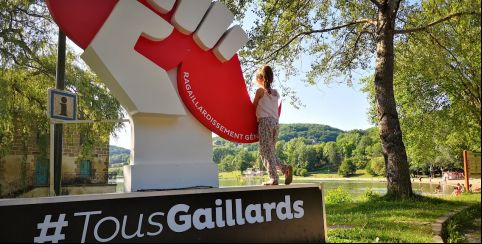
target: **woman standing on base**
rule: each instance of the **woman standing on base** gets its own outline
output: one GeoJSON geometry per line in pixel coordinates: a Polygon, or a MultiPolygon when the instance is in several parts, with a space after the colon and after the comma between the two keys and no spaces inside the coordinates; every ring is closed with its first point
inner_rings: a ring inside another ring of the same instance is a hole
{"type": "Polygon", "coordinates": [[[282,163],[275,153],[275,146],[277,139],[279,126],[278,121],[278,101],[280,97],[276,89],[272,89],[273,77],[273,72],[270,66],[264,65],[256,72],[256,83],[259,88],[257,89],[253,104],[256,108],[256,114],[258,122],[258,129],[260,152],[260,156],[264,166],[268,171],[270,179],[269,181],[263,183],[263,185],[278,185],[278,177],[277,170],[280,170],[285,176],[285,184],[287,185],[292,182],[293,173],[292,166],[286,165],[282,163]]]}

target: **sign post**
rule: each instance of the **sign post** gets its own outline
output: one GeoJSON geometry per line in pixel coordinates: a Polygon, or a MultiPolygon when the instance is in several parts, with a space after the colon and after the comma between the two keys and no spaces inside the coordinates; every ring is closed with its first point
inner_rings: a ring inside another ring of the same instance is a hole
{"type": "Polygon", "coordinates": [[[77,97],[75,94],[65,91],[52,88],[48,90],[48,115],[51,120],[50,131],[50,183],[50,189],[49,191],[50,195],[60,195],[61,172],[62,154],[62,141],[63,125],[60,123],[55,123],[55,121],[75,121],[77,117],[77,97]]]}
{"type": "Polygon", "coordinates": [[[476,177],[480,178],[481,174],[481,153],[479,152],[472,152],[465,150],[463,152],[464,164],[464,168],[465,186],[467,193],[470,189],[469,180],[470,177],[476,177]]]}
{"type": "MultiPolygon", "coordinates": [[[[53,180],[54,190],[56,195],[60,195],[61,173],[62,160],[63,125],[61,124],[55,124],[53,127],[53,131],[50,132],[54,134],[53,139],[53,143],[50,144],[51,148],[53,148],[53,173],[54,175],[53,180]]],[[[66,36],[63,31],[59,28],[58,38],[58,42],[56,74],[56,88],[60,90],[65,90],[65,76],[66,36]]],[[[61,98],[62,101],[59,115],[63,116],[67,116],[66,109],[66,97],[61,98]]]]}
{"type": "Polygon", "coordinates": [[[465,184],[466,192],[469,192],[469,171],[468,167],[467,152],[465,149],[463,152],[464,166],[464,170],[465,184]]]}

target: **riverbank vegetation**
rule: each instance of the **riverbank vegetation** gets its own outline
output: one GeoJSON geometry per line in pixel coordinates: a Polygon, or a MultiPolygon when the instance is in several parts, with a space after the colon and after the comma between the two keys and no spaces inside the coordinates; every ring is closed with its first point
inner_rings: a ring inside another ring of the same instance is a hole
{"type": "MultiPolygon", "coordinates": [[[[295,179],[301,179],[299,180],[308,179],[334,179],[343,177],[336,172],[332,172],[325,170],[319,170],[308,173],[306,176],[294,176],[295,179]]],[[[350,179],[378,179],[383,180],[386,178],[382,176],[373,176],[369,174],[366,170],[357,170],[356,173],[351,176],[350,179]]],[[[219,172],[219,180],[226,179],[240,179],[244,177],[240,171],[233,171],[229,172],[219,172]]],[[[268,179],[266,171],[262,176],[248,176],[253,178],[268,179]]],[[[283,179],[284,176],[280,174],[280,178],[283,179]]]]}
{"type": "MultiPolygon", "coordinates": [[[[284,162],[293,166],[295,175],[302,176],[306,176],[321,171],[329,173],[339,173],[344,176],[351,176],[356,174],[357,170],[365,170],[374,176],[383,176],[385,171],[381,148],[380,142],[376,128],[364,130],[356,130],[345,132],[341,130],[324,125],[308,124],[281,124],[278,140],[276,144],[276,155],[284,162]]],[[[250,168],[264,169],[258,155],[258,144],[243,144],[233,143],[217,137],[213,139],[214,148],[213,153],[213,161],[217,164],[220,172],[239,171],[243,171],[250,168]]]]}
{"type": "MultiPolygon", "coordinates": [[[[322,131],[327,127],[323,125],[307,124],[281,124],[279,137],[276,146],[276,154],[284,162],[293,166],[295,176],[308,176],[320,173],[335,174],[339,177],[356,177],[360,171],[366,172],[368,177],[384,177],[386,173],[385,164],[378,132],[375,127],[364,130],[343,131],[329,127],[332,131],[326,132],[322,131]],[[332,133],[331,137],[321,137],[317,135],[332,133]],[[334,133],[338,136],[333,137],[334,133]]],[[[242,144],[230,142],[216,136],[213,140],[213,160],[218,166],[220,172],[243,171],[250,167],[265,170],[258,154],[258,144],[242,144]]],[[[429,175],[434,176],[441,175],[442,171],[456,171],[463,172],[462,149],[466,147],[460,144],[459,147],[451,147],[450,152],[446,151],[428,159],[427,155],[422,156],[417,152],[410,150],[409,157],[411,175],[429,175]]],[[[425,147],[426,153],[432,154],[438,150],[446,150],[439,147],[425,147]]],[[[422,147],[421,143],[415,143],[407,142],[407,148],[422,147]]]]}

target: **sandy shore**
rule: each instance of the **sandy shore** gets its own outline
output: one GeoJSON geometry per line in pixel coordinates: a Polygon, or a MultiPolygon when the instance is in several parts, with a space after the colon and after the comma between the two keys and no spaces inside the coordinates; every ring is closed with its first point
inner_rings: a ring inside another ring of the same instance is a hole
{"type": "Polygon", "coordinates": [[[335,177],[331,178],[315,177],[300,177],[294,176],[294,179],[299,180],[313,180],[332,181],[365,181],[382,182],[386,182],[386,178],[374,178],[376,177],[370,178],[353,178],[335,177]]]}
{"type": "MultiPolygon", "coordinates": [[[[438,182],[443,183],[442,179],[440,177],[431,179],[427,177],[426,178],[422,178],[422,180],[421,182],[419,178],[413,179],[412,178],[412,182],[433,183],[437,184],[440,183],[438,182]]],[[[481,179],[469,178],[469,184],[472,184],[474,188],[482,186],[481,185],[481,179]]],[[[457,185],[458,183],[466,185],[465,184],[465,180],[463,179],[459,179],[461,180],[447,180],[446,184],[447,183],[449,185],[457,185]]]]}
{"type": "MultiPolygon", "coordinates": [[[[296,177],[295,175],[294,179],[301,180],[312,180],[335,181],[362,181],[381,182],[385,182],[388,180],[385,178],[374,177],[368,178],[345,178],[341,177],[333,178],[328,178],[306,177],[296,177]]],[[[434,184],[443,183],[440,177],[431,179],[427,177],[422,177],[421,181],[420,182],[420,178],[415,178],[411,179],[412,183],[430,183],[434,184]]],[[[481,186],[481,179],[470,178],[469,180],[469,184],[472,184],[474,189],[481,186]]],[[[463,184],[465,185],[465,181],[466,180],[463,179],[459,180],[447,180],[446,184],[451,185],[457,185],[458,183],[463,184]]]]}

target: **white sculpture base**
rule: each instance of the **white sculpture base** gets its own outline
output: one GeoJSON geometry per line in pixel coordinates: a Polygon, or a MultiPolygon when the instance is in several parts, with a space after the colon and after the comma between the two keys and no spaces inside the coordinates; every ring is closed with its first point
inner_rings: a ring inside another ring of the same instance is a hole
{"type": "Polygon", "coordinates": [[[216,188],[219,186],[217,165],[211,162],[198,163],[168,164],[164,164],[160,165],[156,164],[146,165],[128,165],[124,166],[124,186],[125,192],[133,192],[141,190],[177,189],[188,188],[203,187],[201,188],[210,187],[216,188]]]}
{"type": "MultiPolygon", "coordinates": [[[[219,187],[218,172],[217,166],[212,160],[213,156],[212,133],[194,118],[185,106],[186,116],[167,116],[163,115],[151,116],[140,113],[131,116],[131,135],[132,139],[131,154],[131,164],[124,167],[124,192],[132,192],[143,190],[158,190],[203,187],[219,187]]],[[[176,75],[177,69],[167,72],[173,85],[177,89],[176,75]]]]}

